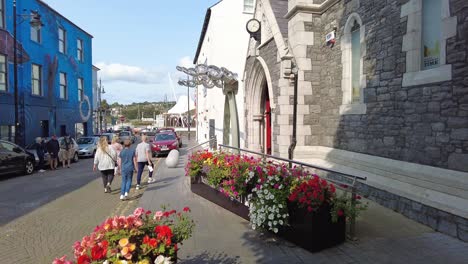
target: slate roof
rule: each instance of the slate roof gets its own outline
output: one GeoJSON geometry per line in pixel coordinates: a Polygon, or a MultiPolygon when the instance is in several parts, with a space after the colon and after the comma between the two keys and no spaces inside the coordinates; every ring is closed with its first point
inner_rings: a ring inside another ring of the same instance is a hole
{"type": "Polygon", "coordinates": [[[284,39],[288,37],[288,19],[284,18],[288,11],[288,0],[269,0],[274,14],[280,30],[284,39]]]}

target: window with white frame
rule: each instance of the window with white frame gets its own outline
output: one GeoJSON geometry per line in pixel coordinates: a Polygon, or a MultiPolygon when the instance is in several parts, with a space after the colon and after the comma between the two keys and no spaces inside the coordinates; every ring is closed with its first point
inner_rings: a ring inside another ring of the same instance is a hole
{"type": "Polygon", "coordinates": [[[244,12],[248,13],[252,13],[254,12],[254,8],[255,0],[244,0],[244,12]]]}
{"type": "Polygon", "coordinates": [[[84,84],[83,78],[78,78],[78,101],[82,101],[84,96],[84,92],[83,88],[84,84]]]}
{"type": "Polygon", "coordinates": [[[83,44],[83,40],[79,39],[77,39],[77,59],[82,62],[84,61],[83,44]]]}
{"type": "Polygon", "coordinates": [[[7,80],[7,59],[6,55],[0,54],[0,92],[6,92],[8,91],[7,80]]]}
{"type": "Polygon", "coordinates": [[[30,36],[32,41],[39,43],[41,43],[41,29],[33,26],[31,26],[30,29],[30,36]]]}
{"type": "Polygon", "coordinates": [[[60,98],[63,99],[67,99],[68,88],[67,87],[67,77],[66,73],[60,72],[60,98]]]}
{"type": "Polygon", "coordinates": [[[64,53],[65,55],[66,51],[66,31],[62,28],[59,27],[58,32],[59,50],[59,52],[64,53]]]}
{"type": "Polygon", "coordinates": [[[451,65],[446,63],[446,39],[456,36],[457,18],[450,16],[449,0],[411,0],[402,6],[401,11],[401,17],[407,17],[407,32],[403,37],[402,51],[406,52],[406,71],[403,76],[403,80],[402,87],[438,82],[447,81],[452,79],[452,69],[451,65]]]}
{"type": "Polygon", "coordinates": [[[36,64],[32,64],[32,94],[35,95],[41,96],[43,95],[42,90],[42,68],[41,66],[36,64]]]}
{"type": "Polygon", "coordinates": [[[363,72],[363,59],[366,53],[365,28],[360,17],[357,13],[352,13],[348,18],[344,30],[344,34],[342,38],[341,48],[342,52],[342,63],[343,67],[342,74],[342,104],[339,110],[341,115],[352,114],[366,114],[366,106],[363,99],[364,89],[366,86],[366,77],[363,72]]]}
{"type": "Polygon", "coordinates": [[[0,0],[0,28],[5,28],[5,23],[4,19],[5,15],[4,0],[0,0]]]}

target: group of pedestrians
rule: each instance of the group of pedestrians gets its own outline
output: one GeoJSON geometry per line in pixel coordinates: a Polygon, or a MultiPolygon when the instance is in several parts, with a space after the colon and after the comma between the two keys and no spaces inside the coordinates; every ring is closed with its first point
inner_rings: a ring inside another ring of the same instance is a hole
{"type": "Polygon", "coordinates": [[[40,173],[45,172],[44,168],[45,158],[45,153],[49,153],[49,162],[50,170],[56,170],[59,164],[59,160],[63,161],[62,162],[63,168],[70,168],[71,160],[73,157],[74,152],[73,149],[73,141],[67,133],[63,139],[60,143],[55,135],[52,136],[50,140],[45,143],[44,139],[40,137],[37,137],[32,147],[35,150],[39,160],[37,167],[40,173]]]}
{"type": "Polygon", "coordinates": [[[137,179],[136,190],[141,189],[141,179],[144,168],[148,165],[149,175],[148,183],[151,183],[155,181],[152,176],[153,174],[153,164],[151,160],[152,155],[150,146],[146,141],[146,136],[142,134],[141,141],[137,146],[136,149],[131,149],[131,140],[125,140],[123,146],[119,143],[119,139],[116,137],[113,138],[112,144],[108,144],[107,137],[101,137],[97,149],[94,160],[93,170],[96,171],[96,167],[101,173],[105,193],[110,193],[113,180],[115,176],[121,175],[122,179],[120,197],[121,201],[127,199],[131,188],[133,175],[136,170],[137,174],[137,179]]]}

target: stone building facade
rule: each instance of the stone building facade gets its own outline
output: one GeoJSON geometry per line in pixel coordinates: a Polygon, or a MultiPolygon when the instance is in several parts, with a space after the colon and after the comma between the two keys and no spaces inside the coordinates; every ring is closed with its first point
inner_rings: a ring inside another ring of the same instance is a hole
{"type": "MultiPolygon", "coordinates": [[[[269,95],[275,104],[272,134],[274,154],[287,158],[287,146],[291,144],[292,126],[297,125],[297,145],[294,152],[295,159],[345,172],[368,177],[361,187],[361,191],[372,199],[436,229],[466,241],[468,237],[468,24],[468,2],[463,0],[391,0],[387,1],[369,0],[258,0],[255,17],[262,22],[262,38],[260,42],[251,41],[246,74],[246,95],[258,94],[257,89],[266,89],[260,78],[271,91],[269,95]],[[297,122],[293,124],[294,83],[291,77],[293,67],[298,69],[297,122]],[[335,40],[327,43],[325,39],[328,33],[334,33],[335,40]],[[287,23],[287,30],[281,30],[287,23]]],[[[247,136],[250,148],[261,150],[265,126],[262,122],[262,107],[248,101],[246,96],[247,136]]]]}

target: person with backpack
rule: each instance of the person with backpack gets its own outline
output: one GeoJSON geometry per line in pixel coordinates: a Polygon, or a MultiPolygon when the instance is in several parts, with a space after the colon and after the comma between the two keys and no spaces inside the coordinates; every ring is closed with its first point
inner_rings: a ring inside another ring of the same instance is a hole
{"type": "Polygon", "coordinates": [[[71,159],[73,154],[73,142],[71,138],[70,138],[68,134],[65,134],[60,147],[61,149],[59,153],[60,155],[61,153],[60,158],[62,161],[63,168],[65,168],[65,167],[67,163],[67,167],[70,168],[71,159]]]}

